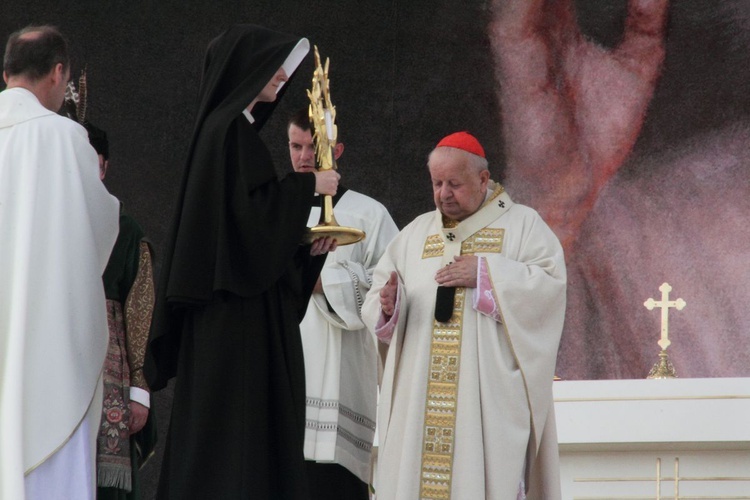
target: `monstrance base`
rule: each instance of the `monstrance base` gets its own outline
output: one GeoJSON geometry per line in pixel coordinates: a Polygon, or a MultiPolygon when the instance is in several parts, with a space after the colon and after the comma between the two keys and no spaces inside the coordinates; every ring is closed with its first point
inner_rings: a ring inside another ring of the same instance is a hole
{"type": "Polygon", "coordinates": [[[304,244],[309,244],[318,239],[324,237],[330,237],[334,238],[339,246],[347,245],[355,243],[363,239],[366,235],[362,230],[354,228],[342,226],[320,224],[309,229],[303,238],[304,244]]]}

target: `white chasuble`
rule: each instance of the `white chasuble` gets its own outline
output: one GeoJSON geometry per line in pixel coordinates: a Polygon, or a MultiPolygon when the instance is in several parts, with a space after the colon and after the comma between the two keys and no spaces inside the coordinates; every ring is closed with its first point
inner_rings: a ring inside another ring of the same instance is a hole
{"type": "Polygon", "coordinates": [[[365,301],[362,318],[373,332],[380,316],[379,292],[393,270],[397,271],[401,293],[398,323],[386,355],[378,419],[380,446],[375,488],[379,499],[454,498],[515,499],[525,471],[530,478],[529,498],[558,499],[559,481],[556,463],[546,461],[542,471],[538,458],[548,456],[546,446],[556,446],[552,408],[552,381],[564,314],[566,281],[563,254],[559,241],[534,210],[512,202],[499,186],[490,182],[490,190],[495,190],[478,212],[453,227],[443,227],[442,216],[438,211],[419,216],[396,237],[375,269],[372,288],[365,301]],[[486,260],[496,301],[502,317],[500,322],[472,309],[473,288],[457,289],[454,316],[444,324],[434,320],[436,290],[435,273],[459,253],[476,255],[486,260]],[[545,454],[539,451],[544,442],[545,454]]]}
{"type": "MultiPolygon", "coordinates": [[[[22,88],[11,88],[0,93],[0,284],[0,437],[0,498],[24,498],[24,477],[64,446],[82,422],[101,383],[100,378],[107,347],[108,333],[102,275],[118,233],[119,202],[107,192],[99,177],[98,159],[82,126],[43,107],[32,93],[22,88]]],[[[98,426],[100,411],[95,416],[94,429],[98,426]]]]}

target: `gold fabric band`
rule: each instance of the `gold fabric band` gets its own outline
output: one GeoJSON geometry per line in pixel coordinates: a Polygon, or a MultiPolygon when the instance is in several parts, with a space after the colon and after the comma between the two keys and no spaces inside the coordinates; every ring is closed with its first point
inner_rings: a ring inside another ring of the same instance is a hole
{"type": "MultiPolygon", "coordinates": [[[[453,315],[446,323],[434,321],[431,343],[430,361],[425,409],[421,475],[420,498],[424,500],[446,500],[450,499],[458,394],[459,375],[464,306],[466,295],[466,288],[458,287],[455,294],[453,315]]],[[[501,253],[503,244],[504,228],[485,228],[478,231],[461,244],[461,255],[472,255],[476,253],[501,253]]],[[[422,258],[439,257],[443,255],[444,245],[441,235],[431,235],[425,242],[422,258]]]]}

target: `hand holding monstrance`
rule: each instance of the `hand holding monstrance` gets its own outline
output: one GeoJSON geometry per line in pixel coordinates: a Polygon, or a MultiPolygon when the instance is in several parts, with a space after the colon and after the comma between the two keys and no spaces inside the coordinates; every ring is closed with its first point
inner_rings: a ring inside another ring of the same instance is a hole
{"type": "MultiPolygon", "coordinates": [[[[321,171],[336,169],[336,163],[334,153],[337,135],[337,128],[335,124],[335,108],[332,104],[330,97],[330,83],[328,77],[328,70],[330,61],[326,59],[325,68],[322,66],[317,46],[314,47],[316,68],[313,75],[312,88],[307,92],[310,100],[309,113],[312,126],[314,131],[313,140],[316,146],[316,160],[321,171]]],[[[325,194],[323,204],[323,219],[321,223],[310,229],[305,238],[308,243],[323,237],[333,237],[339,246],[358,242],[365,237],[365,233],[359,229],[339,226],[334,218],[332,197],[325,194]]]]}

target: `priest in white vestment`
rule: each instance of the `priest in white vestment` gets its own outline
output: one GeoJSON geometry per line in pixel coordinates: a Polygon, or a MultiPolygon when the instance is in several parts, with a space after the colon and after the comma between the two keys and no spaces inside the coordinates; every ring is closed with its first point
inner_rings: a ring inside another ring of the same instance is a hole
{"type": "MultiPolygon", "coordinates": [[[[339,247],[328,255],[300,328],[304,353],[306,386],[306,421],[304,451],[312,498],[331,500],[339,498],[349,500],[370,498],[368,486],[371,481],[371,456],[376,424],[378,363],[376,345],[361,319],[361,308],[366,294],[370,287],[374,267],[399,230],[385,207],[376,200],[339,185],[334,207],[336,221],[339,225],[363,230],[367,236],[356,243],[339,247]]],[[[300,173],[316,171],[315,151],[307,107],[291,117],[288,128],[290,158],[294,171],[300,173]]],[[[321,207],[313,206],[307,226],[316,226],[321,218],[321,207]]],[[[336,160],[342,156],[344,144],[337,141],[333,153],[336,160]]]]}
{"type": "Polygon", "coordinates": [[[55,113],[62,105],[70,70],[67,42],[55,28],[35,26],[10,35],[2,72],[8,88],[0,94],[0,284],[0,491],[1,499],[93,499],[95,494],[94,449],[101,411],[102,371],[108,338],[102,274],[118,232],[119,202],[107,192],[99,178],[98,158],[82,126],[55,113]]]}
{"type": "Polygon", "coordinates": [[[363,309],[365,323],[387,349],[378,416],[379,454],[375,485],[378,500],[447,498],[500,500],[531,499],[555,500],[560,498],[559,470],[552,389],[557,351],[564,319],[566,280],[563,252],[558,239],[533,209],[513,203],[501,185],[491,181],[483,148],[474,136],[462,131],[442,139],[428,160],[437,210],[417,217],[392,242],[376,268],[363,309]]]}

